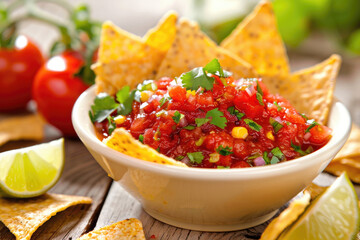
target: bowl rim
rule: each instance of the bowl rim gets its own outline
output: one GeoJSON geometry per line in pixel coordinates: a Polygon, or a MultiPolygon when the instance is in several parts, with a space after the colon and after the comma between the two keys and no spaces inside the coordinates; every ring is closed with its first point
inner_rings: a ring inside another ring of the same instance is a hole
{"type": "Polygon", "coordinates": [[[257,178],[261,175],[262,177],[271,176],[278,176],[279,173],[286,174],[290,172],[297,171],[295,165],[303,167],[310,165],[314,162],[322,161],[321,155],[326,154],[326,152],[340,144],[344,144],[350,133],[351,127],[351,118],[349,112],[343,103],[335,99],[332,108],[337,107],[342,111],[342,119],[346,119],[342,125],[342,130],[338,139],[331,138],[329,142],[325,146],[314,152],[308,155],[278,164],[245,168],[218,169],[196,168],[186,168],[168,165],[164,165],[135,158],[121,153],[108,147],[96,137],[95,130],[87,131],[83,126],[86,124],[92,124],[88,116],[88,112],[95,96],[95,86],[92,86],[82,93],[77,100],[74,105],[72,113],[72,123],[77,134],[83,143],[88,147],[102,154],[108,158],[114,159],[122,164],[134,169],[139,169],[170,176],[177,177],[195,179],[230,180],[236,178],[246,179],[257,178]],[[87,108],[85,118],[84,115],[84,107],[87,108]]]}

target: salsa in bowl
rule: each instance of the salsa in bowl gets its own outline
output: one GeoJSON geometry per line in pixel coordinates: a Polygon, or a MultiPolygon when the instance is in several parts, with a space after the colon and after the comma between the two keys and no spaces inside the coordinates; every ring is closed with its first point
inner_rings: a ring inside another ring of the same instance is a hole
{"type": "MultiPolygon", "coordinates": [[[[267,115],[262,122],[252,115],[256,110],[244,111],[244,116],[240,117],[242,110],[229,103],[223,107],[214,104],[211,108],[203,108],[200,116],[198,110],[184,111],[185,104],[180,104],[177,109],[169,109],[177,97],[169,91],[169,96],[173,100],[163,101],[165,91],[160,97],[160,87],[155,83],[162,83],[170,87],[179,88],[177,84],[172,85],[173,80],[161,81],[143,85],[145,89],[150,88],[149,98],[141,103],[133,99],[131,110],[126,118],[120,125],[131,128],[132,114],[140,110],[140,106],[153,98],[154,103],[159,102],[155,116],[149,124],[135,136],[138,140],[142,134],[144,143],[148,142],[145,130],[156,132],[157,128],[155,124],[164,122],[163,127],[172,131],[184,131],[191,133],[201,130],[201,134],[207,133],[206,137],[212,135],[211,131],[215,131],[215,136],[227,135],[234,138],[232,147],[225,142],[215,145],[209,150],[204,140],[198,149],[188,150],[192,143],[196,146],[201,136],[196,139],[190,136],[183,153],[178,154],[189,158],[191,166],[196,166],[191,161],[188,153],[201,152],[204,157],[199,165],[208,162],[215,165],[205,167],[183,167],[164,165],[143,160],[117,151],[108,147],[101,139],[105,137],[102,129],[106,129],[103,124],[95,127],[88,115],[89,110],[94,110],[94,101],[97,97],[94,86],[81,95],[74,106],[72,119],[77,134],[97,161],[108,174],[141,203],[146,212],[163,222],[183,228],[206,231],[228,231],[246,228],[257,225],[271,218],[279,208],[303,189],[322,171],[344,144],[348,136],[351,124],[350,115],[342,103],[333,102],[327,126],[332,129],[331,136],[327,135],[326,143],[312,146],[312,152],[307,152],[310,146],[307,142],[299,147],[301,143],[289,138],[289,153],[298,154],[291,160],[286,150],[280,145],[271,145],[265,150],[271,164],[267,164],[263,152],[251,160],[251,153],[239,160],[235,159],[235,142],[246,139],[237,138],[232,135],[232,128],[243,127],[249,132],[247,138],[259,135],[268,142],[274,143],[266,134],[268,129],[272,131],[274,138],[289,126],[282,118],[287,119],[286,112],[291,112],[291,106],[286,105],[286,101],[267,92],[260,79],[246,79],[238,81],[225,77],[227,86],[214,75],[213,89],[236,89],[236,86],[247,86],[243,91],[248,94],[246,89],[252,84],[251,96],[255,106],[262,106],[259,100],[261,95],[263,103],[270,106],[275,115],[267,115]],[[254,160],[261,157],[265,160],[263,166],[240,168],[225,168],[239,162],[255,165],[254,160]],[[224,115],[219,117],[227,124],[222,128],[213,123],[214,115],[207,117],[207,113],[216,109],[224,115]],[[264,135],[260,134],[246,123],[245,119],[249,119],[260,125],[264,135]],[[233,152],[227,166],[221,157],[225,151],[233,152]],[[275,133],[275,127],[270,121],[270,117],[278,120],[283,127],[275,133]],[[213,163],[209,160],[212,153],[219,153],[219,160],[213,163]],[[165,109],[168,113],[157,117],[156,113],[165,109]],[[285,157],[285,161],[277,152],[277,147],[285,157]],[[193,114],[193,121],[187,119],[187,115],[193,114]],[[195,129],[182,129],[192,125],[195,129]],[[153,83],[159,88],[154,90],[153,83]],[[285,109],[285,115],[280,115],[285,109]]],[[[311,123],[299,114],[288,114],[291,125],[299,126],[290,117],[296,118],[300,122],[302,136],[305,142],[310,140],[304,135],[322,125],[311,123]]],[[[107,122],[116,121],[116,116],[110,116],[115,109],[108,109],[110,113],[105,118],[107,122]]],[[[185,89],[186,99],[197,97],[196,93],[185,89]]],[[[126,97],[122,101],[114,102],[117,108],[119,104],[126,105],[126,97]]],[[[146,145],[135,140],[140,148],[146,145]]],[[[135,93],[129,91],[124,96],[130,96],[135,93]]],[[[207,95],[206,88],[199,96],[207,95]]],[[[148,148],[158,153],[154,146],[148,148]]],[[[92,120],[97,115],[92,111],[92,120]]],[[[289,134],[280,137],[285,139],[289,134]]],[[[182,146],[181,142],[174,147],[182,146]]],[[[155,139],[151,134],[149,139],[155,139]]],[[[105,99],[111,99],[104,95],[105,99]]],[[[208,100],[214,102],[214,98],[208,100]]],[[[151,118],[147,116],[144,120],[151,118]]]]}

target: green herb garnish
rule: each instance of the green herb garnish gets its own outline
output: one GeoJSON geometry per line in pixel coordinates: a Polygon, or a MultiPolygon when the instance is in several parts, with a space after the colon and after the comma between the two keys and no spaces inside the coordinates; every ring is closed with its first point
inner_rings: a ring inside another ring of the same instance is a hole
{"type": "Polygon", "coordinates": [[[110,116],[107,117],[108,123],[108,131],[109,137],[116,128],[116,123],[114,122],[112,117],[110,116]]]}
{"type": "Polygon", "coordinates": [[[244,119],[245,123],[252,129],[256,131],[260,131],[262,128],[263,127],[252,120],[248,119],[244,119]]]}
{"type": "Polygon", "coordinates": [[[180,121],[184,116],[184,115],[177,111],[175,111],[174,116],[171,118],[176,122],[174,123],[179,123],[180,121]]]}
{"type": "Polygon", "coordinates": [[[180,161],[181,160],[185,158],[185,156],[179,155],[180,156],[176,156],[175,159],[180,161]]]}
{"type": "Polygon", "coordinates": [[[273,127],[275,133],[276,133],[281,129],[283,128],[283,125],[274,119],[275,118],[270,117],[269,120],[270,123],[273,127]]]}
{"type": "Polygon", "coordinates": [[[278,105],[278,104],[275,100],[273,103],[277,108],[277,110],[278,112],[282,110],[282,107],[278,105]]]}
{"type": "Polygon", "coordinates": [[[230,167],[228,166],[217,166],[217,169],[230,169],[230,167]]]}
{"type": "Polygon", "coordinates": [[[263,98],[263,92],[257,79],[256,83],[257,81],[257,88],[256,97],[259,103],[259,104],[263,106],[264,105],[263,98]]]}
{"type": "Polygon", "coordinates": [[[223,112],[219,111],[218,108],[215,108],[215,109],[208,111],[206,115],[206,118],[211,118],[211,122],[210,123],[223,129],[226,127],[227,120],[224,116],[223,112]]]}
{"type": "Polygon", "coordinates": [[[100,93],[100,94],[96,96],[94,100],[94,103],[91,107],[91,111],[89,111],[89,115],[92,122],[101,122],[107,118],[119,105],[112,97],[105,93],[100,93]]]}
{"type": "Polygon", "coordinates": [[[245,117],[245,114],[240,112],[241,111],[239,111],[233,106],[230,107],[226,110],[228,110],[230,114],[235,115],[238,119],[239,121],[244,115],[245,117]]]}
{"type": "Polygon", "coordinates": [[[309,132],[311,129],[317,125],[319,125],[319,123],[318,123],[314,120],[309,120],[306,122],[311,124],[310,125],[305,131],[305,133],[309,132]]]}
{"type": "Polygon", "coordinates": [[[226,156],[234,153],[231,151],[233,149],[227,146],[225,148],[221,145],[215,150],[221,155],[226,156]]]}
{"type": "Polygon", "coordinates": [[[139,136],[139,141],[142,143],[144,143],[144,137],[141,133],[139,136]]]}
{"type": "Polygon", "coordinates": [[[198,90],[200,86],[201,87],[207,90],[211,90],[213,88],[214,80],[216,80],[212,77],[207,76],[206,71],[205,73],[204,68],[200,67],[199,67],[181,75],[180,78],[184,87],[189,90],[198,90]]]}
{"type": "Polygon", "coordinates": [[[204,67],[204,70],[208,73],[216,75],[222,78],[225,78],[231,76],[231,73],[223,70],[218,60],[215,58],[204,67]]]}
{"type": "Polygon", "coordinates": [[[161,107],[167,102],[172,99],[171,98],[170,96],[163,96],[165,97],[161,98],[160,102],[159,100],[160,106],[161,107]]]}
{"type": "Polygon", "coordinates": [[[270,162],[270,164],[275,164],[281,161],[277,158],[278,157],[273,156],[270,162]]]}
{"type": "Polygon", "coordinates": [[[282,152],[279,147],[275,147],[277,148],[273,148],[271,151],[272,155],[276,157],[280,160],[284,159],[285,156],[282,152]]]}
{"type": "Polygon", "coordinates": [[[263,154],[263,158],[265,162],[267,165],[271,163],[271,161],[269,157],[268,158],[268,153],[266,150],[263,154]]]}
{"type": "Polygon", "coordinates": [[[200,127],[206,123],[210,121],[210,119],[204,118],[196,118],[195,120],[195,124],[196,123],[198,127],[200,127]]]}
{"type": "Polygon", "coordinates": [[[187,126],[185,126],[184,129],[188,130],[192,130],[196,128],[195,126],[189,125],[187,126]]]}
{"type": "Polygon", "coordinates": [[[291,140],[291,146],[294,150],[294,151],[298,152],[301,156],[304,156],[312,152],[313,152],[313,149],[310,145],[306,151],[304,151],[300,148],[302,147],[294,144],[293,143],[291,140]]]}
{"type": "Polygon", "coordinates": [[[203,159],[204,159],[204,157],[202,153],[203,152],[193,152],[191,153],[187,153],[187,155],[191,163],[194,163],[201,164],[203,159]]]}

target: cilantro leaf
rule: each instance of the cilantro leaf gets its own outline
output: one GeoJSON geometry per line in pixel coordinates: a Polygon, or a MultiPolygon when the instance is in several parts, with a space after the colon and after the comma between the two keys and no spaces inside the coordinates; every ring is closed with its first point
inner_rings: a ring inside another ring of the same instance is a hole
{"type": "Polygon", "coordinates": [[[125,86],[119,90],[116,94],[116,98],[119,103],[124,103],[129,96],[130,94],[130,88],[129,86],[125,86]]]}
{"type": "Polygon", "coordinates": [[[282,152],[279,147],[275,147],[277,148],[273,148],[271,151],[272,154],[280,160],[284,159],[285,156],[282,152]]]}
{"type": "Polygon", "coordinates": [[[208,111],[206,115],[206,118],[211,118],[211,122],[210,123],[223,129],[226,127],[227,120],[224,116],[223,112],[219,111],[218,108],[215,108],[215,109],[208,111]]]}
{"type": "Polygon", "coordinates": [[[236,107],[232,106],[227,109],[228,110],[230,114],[235,115],[238,119],[239,120],[244,116],[246,115],[243,113],[242,113],[236,109],[234,108],[236,107]]]}
{"type": "Polygon", "coordinates": [[[210,119],[204,118],[196,118],[195,120],[195,124],[196,123],[198,127],[200,127],[206,123],[210,121],[210,119]]]}
{"type": "Polygon", "coordinates": [[[94,100],[94,103],[91,107],[91,111],[89,111],[90,118],[92,122],[101,122],[105,120],[117,107],[118,109],[119,104],[115,102],[115,100],[109,95],[105,93],[100,93],[100,94],[96,96],[94,100]]]}
{"type": "Polygon", "coordinates": [[[108,123],[108,131],[109,137],[116,128],[116,123],[114,122],[112,117],[110,116],[107,117],[108,123]]]}
{"type": "Polygon", "coordinates": [[[165,97],[161,98],[160,102],[159,100],[160,106],[161,108],[167,101],[171,100],[171,97],[169,96],[163,96],[165,97]]]}
{"type": "Polygon", "coordinates": [[[264,105],[263,98],[263,92],[257,79],[256,83],[257,81],[257,88],[256,97],[259,103],[259,104],[263,106],[264,105]]]}
{"type": "Polygon", "coordinates": [[[196,128],[195,126],[189,125],[187,126],[185,126],[184,129],[188,130],[192,130],[196,128]]]}
{"type": "Polygon", "coordinates": [[[225,148],[221,145],[215,150],[221,155],[226,156],[232,154],[234,153],[232,151],[231,152],[232,148],[227,146],[225,148]]]}
{"type": "Polygon", "coordinates": [[[309,120],[306,122],[311,124],[310,125],[305,131],[305,133],[309,132],[311,129],[317,125],[319,125],[319,123],[318,123],[314,120],[309,120]]]}
{"type": "Polygon", "coordinates": [[[176,122],[174,123],[179,123],[180,121],[184,116],[184,115],[177,111],[173,114],[175,115],[171,118],[176,122]]]}
{"type": "Polygon", "coordinates": [[[225,78],[231,76],[231,73],[223,70],[218,60],[218,59],[215,58],[207,64],[204,68],[204,70],[208,73],[210,73],[218,76],[222,78],[225,78]]]}
{"type": "Polygon", "coordinates": [[[262,128],[263,127],[252,120],[248,119],[244,119],[245,123],[252,129],[256,131],[260,131],[262,128]]]}
{"type": "MultiPolygon", "coordinates": [[[[123,97],[122,95],[119,100],[118,96],[118,93],[117,95],[117,99],[118,99],[120,103],[120,109],[118,110],[118,114],[123,115],[127,115],[131,113],[132,111],[132,105],[134,100],[135,94],[136,91],[134,89],[131,93],[125,94],[123,92],[123,97]],[[127,95],[127,96],[125,99],[124,96],[127,95]]],[[[119,92],[123,90],[126,87],[123,87],[119,92]]]]}
{"type": "Polygon", "coordinates": [[[141,133],[139,136],[139,141],[142,143],[144,143],[144,137],[141,133]]]}
{"type": "Polygon", "coordinates": [[[200,86],[201,87],[206,89],[207,90],[211,90],[213,87],[214,82],[214,78],[208,76],[202,67],[198,67],[186,73],[184,73],[179,77],[182,81],[183,86],[187,89],[194,90],[198,90],[200,86]]]}
{"type": "Polygon", "coordinates": [[[294,144],[293,143],[291,140],[291,146],[294,150],[294,151],[298,152],[301,156],[304,156],[312,152],[312,149],[308,148],[307,151],[304,151],[300,148],[302,147],[294,144]]]}
{"type": "Polygon", "coordinates": [[[276,157],[274,155],[271,159],[270,164],[275,164],[281,161],[276,157]]]}
{"type": "Polygon", "coordinates": [[[271,162],[271,161],[269,157],[268,158],[268,153],[266,150],[263,154],[263,158],[265,162],[267,165],[272,163],[271,162]]]}
{"type": "Polygon", "coordinates": [[[283,125],[274,119],[275,118],[270,117],[269,119],[269,123],[273,126],[274,132],[276,133],[281,129],[283,128],[283,125]]]}
{"type": "Polygon", "coordinates": [[[272,103],[277,107],[277,111],[280,112],[282,109],[282,107],[278,105],[279,104],[275,101],[272,103]]]}
{"type": "Polygon", "coordinates": [[[203,159],[204,159],[204,157],[202,153],[203,152],[193,152],[191,153],[187,153],[187,155],[191,163],[194,163],[201,164],[203,159]]]}
{"type": "Polygon", "coordinates": [[[179,155],[180,156],[176,156],[175,159],[180,161],[181,160],[185,158],[185,156],[179,155]]]}

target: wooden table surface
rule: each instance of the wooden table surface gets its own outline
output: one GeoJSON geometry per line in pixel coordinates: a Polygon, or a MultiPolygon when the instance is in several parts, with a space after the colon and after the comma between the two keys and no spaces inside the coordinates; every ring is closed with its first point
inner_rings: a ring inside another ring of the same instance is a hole
{"type": "MultiPolygon", "coordinates": [[[[140,219],[143,225],[146,238],[149,239],[152,235],[156,239],[225,239],[236,239],[240,240],[259,239],[269,221],[263,224],[249,229],[231,232],[214,233],[186,230],[171,226],[156,220],[146,213],[142,208],[139,202],[131,196],[118,184],[110,179],[97,163],[81,142],[79,139],[71,139],[65,138],[65,144],[66,158],[64,170],[60,180],[50,192],[63,194],[87,196],[93,199],[92,205],[80,205],[69,208],[53,217],[36,231],[32,238],[37,240],[58,239],[63,239],[74,240],[84,233],[113,223],[128,218],[136,218],[140,219]]],[[[12,142],[0,147],[0,152],[11,149],[28,146],[37,143],[29,141],[21,141],[17,142],[12,142]]],[[[314,182],[323,185],[329,185],[336,178],[323,172],[314,182]]],[[[0,222],[0,240],[12,240],[16,239],[4,225],[0,222]]],[[[356,186],[357,192],[360,193],[360,187],[356,186]]],[[[47,141],[52,139],[50,137],[44,140],[47,141]]],[[[285,209],[284,205],[280,210],[285,209]]]]}
{"type": "MultiPolygon", "coordinates": [[[[65,239],[74,240],[84,233],[113,223],[128,218],[139,218],[143,224],[145,235],[148,240],[152,235],[156,239],[234,239],[240,240],[259,239],[268,222],[249,229],[231,232],[216,233],[193,231],[177,228],[163,223],[154,219],[145,212],[139,203],[116,183],[109,178],[86,149],[79,139],[67,139],[65,141],[66,160],[65,168],[60,180],[50,192],[63,194],[87,196],[93,198],[93,203],[89,205],[80,205],[69,208],[53,217],[35,232],[32,238],[37,240],[54,239],[65,239]]],[[[360,98],[358,94],[360,86],[360,58],[345,60],[339,76],[335,94],[351,111],[354,121],[360,124],[360,98]]],[[[299,52],[293,52],[289,55],[292,70],[310,66],[325,59],[330,55],[328,51],[321,52],[323,41],[309,43],[299,52]]],[[[27,141],[9,142],[0,148],[0,152],[36,144],[36,142],[27,141]]],[[[30,24],[29,35],[44,41],[51,35],[47,30],[40,31],[37,27],[33,28],[30,24]]],[[[313,182],[325,186],[330,185],[335,178],[329,174],[323,173],[313,182]]],[[[5,226],[0,221],[0,240],[11,240],[15,238],[5,226]]],[[[46,142],[56,138],[55,134],[51,134],[43,140],[46,142]]],[[[358,196],[360,193],[360,186],[355,186],[358,196]]],[[[279,212],[284,209],[286,205],[281,208],[279,212]]]]}

